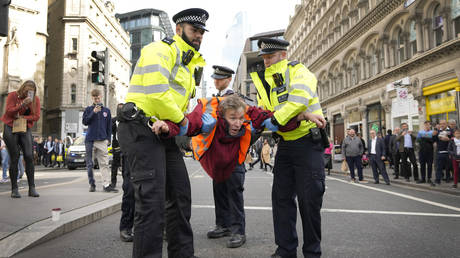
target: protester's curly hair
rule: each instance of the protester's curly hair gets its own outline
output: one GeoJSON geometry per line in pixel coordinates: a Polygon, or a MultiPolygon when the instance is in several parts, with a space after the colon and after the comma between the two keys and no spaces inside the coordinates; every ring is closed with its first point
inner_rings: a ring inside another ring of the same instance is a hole
{"type": "Polygon", "coordinates": [[[219,104],[218,110],[221,115],[224,116],[225,112],[230,109],[233,110],[237,110],[241,107],[244,111],[246,107],[246,106],[245,102],[239,97],[236,95],[231,95],[226,97],[225,97],[219,104]]]}

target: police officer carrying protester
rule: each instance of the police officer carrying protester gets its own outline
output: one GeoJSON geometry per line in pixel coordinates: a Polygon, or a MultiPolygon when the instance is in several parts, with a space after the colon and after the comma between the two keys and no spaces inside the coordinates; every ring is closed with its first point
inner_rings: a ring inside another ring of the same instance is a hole
{"type": "Polygon", "coordinates": [[[274,112],[272,118],[264,120],[264,126],[281,137],[276,155],[273,173],[272,199],[275,241],[278,247],[272,257],[296,257],[298,242],[296,230],[296,222],[297,210],[295,200],[297,196],[302,221],[304,245],[302,249],[305,257],[315,257],[321,255],[320,243],[321,239],[321,217],[320,212],[325,186],[325,179],[323,159],[324,145],[319,127],[324,129],[326,122],[322,116],[322,111],[316,91],[317,81],[314,75],[303,65],[298,62],[290,62],[286,59],[288,42],[282,39],[260,38],[258,44],[260,50],[259,55],[264,59],[265,70],[250,73],[258,93],[258,101],[264,108],[274,112]],[[280,126],[285,125],[289,120],[303,111],[307,111],[309,121],[302,121],[299,127],[294,130],[286,132],[279,131],[280,126]]]}
{"type": "Polygon", "coordinates": [[[192,123],[184,114],[190,98],[194,96],[196,82],[199,82],[200,72],[205,63],[199,51],[209,13],[202,9],[194,8],[181,11],[172,17],[176,25],[176,35],[172,38],[166,38],[161,41],[154,42],[144,47],[133,74],[125,103],[120,112],[118,132],[120,146],[127,160],[135,195],[135,207],[133,257],[162,257],[163,229],[166,223],[166,230],[169,257],[194,257],[193,235],[190,223],[191,209],[191,195],[190,182],[181,151],[175,143],[174,138],[164,139],[158,137],[152,130],[151,123],[157,120],[169,120],[181,127],[179,135],[185,135],[199,125],[192,123]]]}

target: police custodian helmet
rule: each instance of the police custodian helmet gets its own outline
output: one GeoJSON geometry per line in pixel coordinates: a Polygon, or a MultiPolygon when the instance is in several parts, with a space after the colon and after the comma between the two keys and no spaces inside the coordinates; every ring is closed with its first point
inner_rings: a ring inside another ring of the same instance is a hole
{"type": "Polygon", "coordinates": [[[223,79],[231,77],[235,72],[231,69],[227,67],[223,66],[215,65],[211,67],[214,69],[214,73],[211,76],[212,78],[217,79],[223,79]]]}
{"type": "Polygon", "coordinates": [[[285,40],[281,39],[273,38],[263,37],[258,40],[258,46],[260,50],[258,55],[270,54],[275,52],[278,51],[282,50],[286,51],[288,46],[289,46],[289,42],[285,40]]]}
{"type": "Polygon", "coordinates": [[[182,11],[178,13],[173,16],[173,22],[177,24],[185,22],[190,24],[195,27],[199,29],[204,29],[202,30],[208,31],[205,26],[207,25],[205,24],[209,17],[209,15],[207,11],[203,9],[199,8],[191,8],[182,11]]]}

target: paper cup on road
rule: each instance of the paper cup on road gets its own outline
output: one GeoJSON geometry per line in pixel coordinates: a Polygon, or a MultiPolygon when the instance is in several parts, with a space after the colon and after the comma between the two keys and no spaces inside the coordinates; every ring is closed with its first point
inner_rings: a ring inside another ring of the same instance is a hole
{"type": "Polygon", "coordinates": [[[59,221],[60,218],[61,208],[53,208],[52,211],[52,221],[59,221]]]}

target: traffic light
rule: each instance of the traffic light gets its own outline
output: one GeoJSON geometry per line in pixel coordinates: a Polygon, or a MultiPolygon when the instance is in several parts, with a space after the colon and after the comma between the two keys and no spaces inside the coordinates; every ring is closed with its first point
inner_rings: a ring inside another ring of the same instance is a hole
{"type": "Polygon", "coordinates": [[[4,37],[8,35],[8,22],[9,10],[9,6],[11,2],[11,0],[0,0],[0,36],[2,36],[4,37]]]}
{"type": "Polygon", "coordinates": [[[92,61],[92,82],[97,84],[99,85],[103,85],[105,84],[105,80],[104,76],[105,70],[106,52],[104,51],[92,51],[91,55],[94,59],[92,61]]]}

